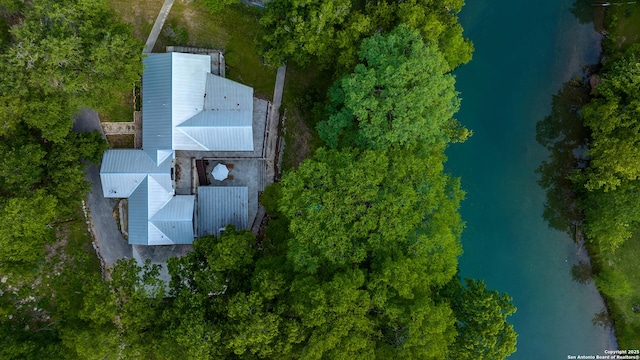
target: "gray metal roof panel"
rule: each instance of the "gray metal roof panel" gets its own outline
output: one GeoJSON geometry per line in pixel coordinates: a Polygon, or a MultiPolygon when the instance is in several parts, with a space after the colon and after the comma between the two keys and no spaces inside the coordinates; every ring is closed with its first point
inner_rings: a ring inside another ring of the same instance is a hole
{"type": "Polygon", "coordinates": [[[126,198],[130,196],[144,178],[149,174],[166,174],[170,177],[170,171],[172,164],[172,158],[168,158],[157,167],[155,163],[146,153],[141,150],[129,149],[117,149],[106,151],[103,157],[100,174],[104,196],[112,198],[126,198]]]}
{"type": "Polygon", "coordinates": [[[210,151],[253,151],[253,130],[249,127],[181,127],[178,129],[198,144],[210,151]]]}
{"type": "Polygon", "coordinates": [[[204,187],[202,186],[198,188],[198,236],[219,235],[219,230],[229,224],[233,224],[238,229],[248,229],[248,187],[218,187],[210,186],[204,187]]]}
{"type": "Polygon", "coordinates": [[[188,221],[154,221],[149,223],[150,232],[149,233],[149,244],[152,245],[187,244],[193,244],[194,236],[193,224],[191,220],[188,221]]]}
{"type": "Polygon", "coordinates": [[[148,209],[147,205],[148,191],[148,182],[146,177],[128,199],[128,238],[129,244],[142,245],[148,245],[148,209]]]}
{"type": "Polygon", "coordinates": [[[211,74],[206,77],[206,95],[204,99],[204,106],[206,110],[248,110],[250,115],[253,109],[253,89],[250,87],[222,77],[211,74]]]}
{"type": "Polygon", "coordinates": [[[102,185],[103,195],[106,198],[128,198],[147,176],[147,174],[125,174],[101,173],[100,176],[102,185]]]}
{"type": "Polygon", "coordinates": [[[155,162],[155,157],[151,158],[144,151],[136,149],[110,149],[104,152],[101,167],[101,173],[136,173],[140,174],[165,172],[171,165],[171,163],[162,163],[161,166],[157,166],[155,162]]]}
{"type": "Polygon", "coordinates": [[[195,196],[191,195],[179,195],[174,197],[157,212],[151,219],[153,221],[192,221],[195,201],[195,196]]]}
{"type": "Polygon", "coordinates": [[[251,128],[253,123],[253,115],[251,111],[243,109],[241,110],[208,110],[200,112],[191,118],[179,125],[180,128],[185,127],[199,126],[200,127],[247,127],[251,128]]]}
{"type": "Polygon", "coordinates": [[[142,79],[142,132],[143,148],[153,159],[157,159],[157,151],[172,149],[171,143],[172,121],[172,53],[165,53],[161,54],[151,54],[143,59],[145,67],[142,79]]]}
{"type": "Polygon", "coordinates": [[[172,90],[172,126],[174,127],[203,110],[204,104],[204,98],[207,76],[210,72],[211,62],[209,55],[202,55],[178,53],[172,53],[173,59],[171,92],[172,90]]]}

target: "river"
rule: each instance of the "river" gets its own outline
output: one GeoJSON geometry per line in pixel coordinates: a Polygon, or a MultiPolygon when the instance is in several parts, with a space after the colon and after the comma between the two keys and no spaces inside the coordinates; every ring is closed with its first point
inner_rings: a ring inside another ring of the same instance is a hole
{"type": "Polygon", "coordinates": [[[552,230],[542,216],[546,193],[537,184],[538,176],[535,171],[549,154],[536,140],[536,123],[549,114],[552,97],[565,82],[581,72],[582,65],[598,63],[600,37],[591,24],[581,25],[571,13],[572,0],[551,0],[529,1],[497,0],[490,1],[469,0],[459,17],[466,34],[475,44],[474,60],[455,71],[458,89],[463,100],[457,119],[475,133],[466,143],[453,145],[448,151],[448,171],[461,178],[467,197],[462,204],[461,213],[467,224],[462,240],[464,252],[460,259],[461,277],[484,278],[489,288],[509,293],[518,311],[509,318],[518,334],[518,351],[509,359],[567,359],[567,355],[590,355],[603,354],[604,350],[618,348],[612,332],[591,322],[595,314],[604,310],[604,303],[592,283],[581,284],[571,279],[570,269],[586,254],[567,233],[552,230]]]}

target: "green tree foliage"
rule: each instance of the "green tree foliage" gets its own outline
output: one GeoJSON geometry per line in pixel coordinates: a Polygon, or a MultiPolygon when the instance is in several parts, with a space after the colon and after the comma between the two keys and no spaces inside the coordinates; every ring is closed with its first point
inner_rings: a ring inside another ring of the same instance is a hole
{"type": "Polygon", "coordinates": [[[335,43],[339,28],[344,23],[351,10],[351,0],[346,0],[275,0],[268,3],[267,11],[261,20],[263,25],[268,29],[265,36],[265,40],[271,49],[266,51],[265,56],[268,61],[277,64],[289,58],[294,60],[301,64],[307,63],[311,55],[320,56],[330,56],[334,54],[332,47],[335,43]]]}
{"type": "Polygon", "coordinates": [[[451,345],[449,359],[504,359],[516,351],[516,342],[517,336],[512,325],[507,322],[507,317],[515,313],[516,309],[511,302],[511,298],[505,294],[500,294],[496,291],[488,290],[482,280],[465,279],[464,287],[456,278],[450,285],[448,291],[452,291],[449,298],[456,318],[456,326],[457,334],[455,342],[451,345]]]}
{"type": "Polygon", "coordinates": [[[230,225],[219,238],[207,237],[199,238],[194,244],[194,251],[179,259],[170,260],[169,267],[171,277],[171,293],[174,297],[171,301],[171,307],[166,310],[163,316],[168,330],[163,337],[163,352],[171,358],[179,359],[184,357],[204,359],[229,358],[233,356],[267,358],[274,358],[291,354],[293,344],[301,341],[301,336],[295,316],[287,306],[285,295],[287,267],[281,260],[274,261],[267,257],[256,262],[257,249],[254,235],[247,230],[237,231],[230,225]]]}
{"type": "Polygon", "coordinates": [[[288,242],[288,256],[297,274],[291,290],[302,315],[302,323],[310,332],[309,347],[304,350],[329,358],[344,354],[346,358],[355,353],[410,358],[423,358],[445,355],[447,345],[453,338],[453,317],[448,307],[434,303],[432,290],[447,283],[456,272],[456,258],[460,251],[459,240],[462,224],[457,209],[462,196],[458,182],[442,173],[442,157],[434,156],[424,158],[407,151],[393,152],[319,149],[313,158],[305,161],[296,172],[285,175],[282,180],[280,211],[289,219],[291,236],[288,242]],[[337,292],[352,300],[343,304],[344,298],[333,298],[337,292]],[[341,336],[353,340],[345,343],[341,336]],[[346,311],[349,316],[335,311],[346,311]],[[323,339],[318,344],[312,339],[323,339]]]}
{"type": "Polygon", "coordinates": [[[583,109],[584,123],[592,130],[592,140],[589,146],[591,161],[586,177],[585,185],[588,190],[602,189],[606,191],[615,190],[624,180],[638,180],[640,176],[640,109],[640,62],[636,56],[632,55],[615,61],[607,66],[606,72],[594,91],[595,98],[583,109]]]}
{"type": "Polygon", "coordinates": [[[154,340],[161,330],[155,326],[159,316],[165,289],[165,283],[158,278],[159,266],[148,262],[139,267],[134,259],[129,260],[119,260],[110,272],[111,280],[104,282],[97,276],[85,285],[84,305],[78,316],[85,322],[81,328],[68,329],[62,333],[62,339],[65,346],[75,352],[73,358],[89,359],[146,358],[153,353],[154,340]]]}
{"type": "MultiPolygon", "coordinates": [[[[363,263],[373,254],[386,254],[390,249],[399,248],[412,244],[418,247],[411,250],[418,252],[420,246],[430,246],[424,237],[434,231],[433,237],[444,242],[433,247],[442,250],[447,259],[441,263],[452,267],[449,276],[455,274],[455,257],[459,251],[456,239],[463,227],[455,210],[462,196],[456,181],[441,174],[442,164],[437,157],[423,159],[408,152],[398,152],[387,155],[381,152],[344,150],[340,151],[320,149],[313,158],[303,163],[296,172],[282,178],[282,196],[280,209],[290,220],[290,229],[293,236],[289,244],[289,254],[297,270],[314,272],[321,268],[333,268],[363,263]],[[446,210],[448,218],[439,219],[439,210],[446,210]]],[[[447,270],[439,274],[446,277],[447,270]]]]}
{"type": "Polygon", "coordinates": [[[388,31],[401,24],[405,24],[411,28],[417,30],[425,39],[439,48],[451,69],[469,61],[473,50],[471,43],[462,37],[462,28],[457,21],[456,14],[461,10],[463,2],[459,0],[436,1],[428,0],[410,0],[401,2],[385,0],[369,1],[365,5],[349,0],[324,0],[320,1],[298,0],[275,0],[268,4],[267,11],[262,20],[268,32],[264,39],[267,45],[266,58],[270,63],[279,63],[289,59],[305,65],[311,58],[316,58],[320,64],[338,66],[342,69],[348,69],[355,65],[357,58],[356,52],[362,40],[380,31],[388,31]]]}
{"type": "Polygon", "coordinates": [[[46,149],[32,138],[24,137],[26,138],[15,139],[14,142],[0,142],[0,190],[4,196],[10,196],[14,194],[23,194],[30,191],[39,183],[43,176],[46,156],[46,149]]]}
{"type": "Polygon", "coordinates": [[[12,13],[16,13],[20,11],[24,5],[24,1],[22,0],[0,0],[0,14],[3,12],[12,13]]]}
{"type": "Polygon", "coordinates": [[[612,298],[617,298],[633,294],[634,290],[626,277],[623,273],[616,270],[609,270],[611,271],[604,272],[595,276],[596,284],[597,288],[605,295],[612,298]]]}
{"type": "Polygon", "coordinates": [[[589,239],[598,243],[604,252],[614,251],[635,232],[640,224],[640,207],[638,207],[638,192],[640,181],[640,120],[640,63],[633,48],[629,53],[605,64],[600,81],[594,91],[594,97],[583,109],[584,124],[591,130],[591,140],[588,153],[591,157],[588,167],[585,171],[576,175],[573,179],[581,188],[582,205],[585,210],[585,233],[589,239]]]}
{"type": "Polygon", "coordinates": [[[9,262],[33,262],[44,257],[44,245],[54,239],[52,228],[47,225],[56,218],[56,209],[57,199],[41,190],[38,190],[33,193],[7,199],[2,202],[2,221],[0,221],[0,265],[9,262]]]}
{"type": "Polygon", "coordinates": [[[585,210],[585,224],[584,229],[585,233],[589,239],[598,243],[603,251],[608,253],[614,251],[634,234],[640,224],[640,207],[638,207],[640,199],[640,183],[637,181],[624,181],[614,190],[607,192],[601,189],[590,191],[583,194],[582,199],[582,205],[585,210]]]}
{"type": "Polygon", "coordinates": [[[360,53],[361,64],[357,65],[354,72],[339,79],[329,92],[329,118],[319,123],[318,130],[321,137],[329,146],[335,147],[341,144],[349,145],[354,143],[359,147],[371,149],[384,149],[392,147],[414,148],[419,144],[426,146],[440,146],[451,141],[462,141],[470,134],[451,117],[459,109],[459,99],[454,87],[455,79],[449,72],[448,65],[436,47],[424,43],[419,33],[403,25],[385,35],[376,35],[364,41],[360,53]]]}
{"type": "Polygon", "coordinates": [[[417,29],[426,40],[436,43],[452,69],[471,60],[471,56],[473,47],[469,40],[462,37],[463,30],[457,19],[456,15],[462,8],[464,1],[460,0],[447,0],[443,1],[425,0],[409,0],[400,2],[390,1],[390,3],[394,5],[397,18],[396,22],[400,24],[406,24],[412,28],[417,29]]]}
{"type": "Polygon", "coordinates": [[[0,135],[6,135],[21,123],[40,130],[43,138],[54,141],[62,141],[70,129],[73,116],[81,106],[88,106],[100,110],[119,100],[118,96],[125,89],[130,88],[141,72],[141,44],[132,37],[130,28],[117,21],[105,2],[84,0],[64,1],[47,0],[34,2],[25,9],[23,22],[12,29],[12,44],[1,57],[3,80],[0,90],[0,103],[3,109],[0,113],[0,120],[4,125],[0,130],[0,135]]]}

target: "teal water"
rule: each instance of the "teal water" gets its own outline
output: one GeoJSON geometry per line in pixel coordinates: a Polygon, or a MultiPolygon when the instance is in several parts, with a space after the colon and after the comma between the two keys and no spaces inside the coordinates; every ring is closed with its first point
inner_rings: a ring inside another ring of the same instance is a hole
{"type": "Polygon", "coordinates": [[[570,267],[585,255],[568,234],[550,229],[542,216],[545,193],[538,185],[535,170],[549,154],[535,141],[536,123],[549,114],[552,95],[584,65],[598,63],[600,38],[591,25],[580,25],[569,11],[573,0],[546,0],[532,1],[496,0],[492,1],[470,0],[460,15],[465,33],[474,43],[476,49],[472,62],[456,71],[457,85],[463,99],[461,110],[457,116],[461,123],[474,131],[474,136],[465,143],[452,146],[448,152],[448,170],[461,179],[468,198],[462,203],[461,213],[467,225],[463,238],[464,253],[460,260],[461,277],[484,278],[489,288],[510,294],[518,310],[510,319],[518,333],[518,350],[510,359],[567,359],[567,355],[595,355],[617,347],[613,333],[592,323],[593,315],[605,309],[602,300],[592,284],[583,285],[571,280],[570,267]]]}

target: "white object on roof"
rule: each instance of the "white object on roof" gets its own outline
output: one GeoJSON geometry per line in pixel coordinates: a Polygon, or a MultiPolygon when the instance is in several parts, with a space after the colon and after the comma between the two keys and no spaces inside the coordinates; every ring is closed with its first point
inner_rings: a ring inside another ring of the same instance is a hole
{"type": "Polygon", "coordinates": [[[212,172],[212,174],[215,180],[223,181],[223,180],[227,179],[229,172],[227,166],[221,163],[218,163],[214,168],[212,172]]]}

